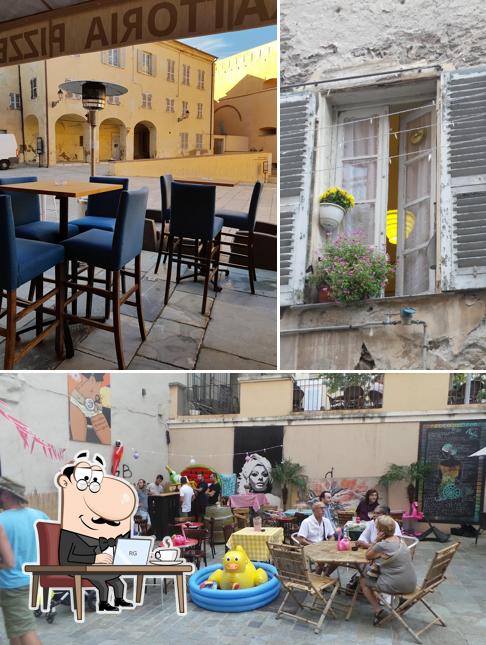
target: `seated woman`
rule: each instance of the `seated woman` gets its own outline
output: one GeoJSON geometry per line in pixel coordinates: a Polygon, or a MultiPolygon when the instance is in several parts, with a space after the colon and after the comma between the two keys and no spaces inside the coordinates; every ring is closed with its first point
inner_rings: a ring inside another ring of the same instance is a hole
{"type": "Polygon", "coordinates": [[[377,521],[378,534],[376,540],[366,552],[366,558],[373,563],[360,580],[361,590],[373,608],[374,614],[373,624],[377,624],[384,616],[384,610],[380,608],[379,601],[373,590],[392,595],[410,593],[416,590],[417,580],[411,557],[410,552],[399,536],[395,536],[395,521],[389,516],[380,516],[377,521]]]}
{"type": "Polygon", "coordinates": [[[356,510],[356,515],[363,521],[369,521],[374,518],[371,516],[379,504],[378,499],[378,493],[376,489],[369,489],[366,493],[364,499],[361,500],[356,510]]]}

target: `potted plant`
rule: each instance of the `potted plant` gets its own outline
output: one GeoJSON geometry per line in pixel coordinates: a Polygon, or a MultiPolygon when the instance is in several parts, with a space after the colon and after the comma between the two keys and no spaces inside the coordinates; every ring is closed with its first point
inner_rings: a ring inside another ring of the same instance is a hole
{"type": "Polygon", "coordinates": [[[338,187],[331,187],[320,195],[319,221],[321,226],[326,230],[337,228],[341,222],[346,212],[356,204],[353,196],[342,188],[338,187]]]}
{"type": "Polygon", "coordinates": [[[324,373],[319,375],[325,382],[328,392],[332,394],[342,391],[345,387],[358,386],[364,388],[370,385],[370,374],[368,373],[353,372],[343,373],[335,372],[337,373],[324,373]]]}
{"type": "Polygon", "coordinates": [[[308,483],[308,477],[303,473],[304,468],[300,464],[292,462],[290,459],[284,459],[282,462],[272,467],[272,481],[279,485],[281,489],[283,506],[285,510],[288,500],[289,488],[293,486],[298,490],[299,494],[304,495],[306,494],[308,483]]]}
{"type": "Polygon", "coordinates": [[[403,481],[407,481],[407,495],[409,503],[409,513],[412,513],[412,505],[416,498],[416,484],[423,482],[427,476],[433,472],[435,466],[422,462],[414,462],[407,466],[402,466],[395,464],[390,464],[389,468],[380,478],[378,484],[388,487],[393,483],[403,481]]]}
{"type": "Polygon", "coordinates": [[[314,274],[324,276],[333,299],[343,303],[351,303],[373,297],[379,297],[388,280],[388,276],[393,269],[386,253],[374,249],[374,247],[366,244],[357,237],[350,237],[343,235],[334,240],[328,240],[314,268],[314,274]]]}

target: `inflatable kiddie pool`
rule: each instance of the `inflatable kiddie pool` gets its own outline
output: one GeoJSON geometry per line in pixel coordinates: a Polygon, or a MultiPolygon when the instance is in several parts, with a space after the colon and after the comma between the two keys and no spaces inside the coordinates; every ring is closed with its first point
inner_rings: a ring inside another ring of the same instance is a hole
{"type": "Polygon", "coordinates": [[[272,602],[280,594],[280,584],[275,567],[267,563],[254,562],[255,567],[261,567],[266,571],[269,579],[264,584],[251,588],[232,590],[226,590],[206,588],[200,589],[199,585],[205,581],[216,569],[223,569],[222,565],[212,565],[196,571],[189,579],[189,587],[191,598],[196,605],[208,610],[218,612],[228,612],[232,613],[250,611],[264,606],[272,602]]]}

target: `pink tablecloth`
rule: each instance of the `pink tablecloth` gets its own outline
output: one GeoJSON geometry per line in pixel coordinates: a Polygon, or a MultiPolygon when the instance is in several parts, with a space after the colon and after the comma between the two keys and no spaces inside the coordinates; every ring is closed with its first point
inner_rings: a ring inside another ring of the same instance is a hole
{"type": "Polygon", "coordinates": [[[228,505],[232,508],[247,508],[252,507],[255,512],[258,512],[261,506],[269,504],[268,500],[265,494],[257,493],[250,493],[248,494],[239,494],[230,496],[228,500],[228,505]]]}

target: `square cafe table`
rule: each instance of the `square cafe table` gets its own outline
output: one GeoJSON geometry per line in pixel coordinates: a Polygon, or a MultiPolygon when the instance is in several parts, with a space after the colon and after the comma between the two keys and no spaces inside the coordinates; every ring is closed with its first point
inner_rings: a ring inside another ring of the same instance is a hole
{"type": "Polygon", "coordinates": [[[282,544],[284,540],[284,533],[282,527],[263,527],[262,531],[257,531],[252,527],[247,527],[235,532],[231,535],[227,543],[228,549],[235,549],[237,545],[241,545],[246,552],[251,561],[268,561],[270,556],[267,543],[282,544]]]}
{"type": "MultiPolygon", "coordinates": [[[[357,570],[362,576],[366,565],[370,563],[366,558],[366,549],[359,548],[357,551],[347,550],[349,551],[337,551],[337,543],[334,539],[313,544],[304,547],[304,553],[306,557],[318,564],[326,564],[349,567],[357,570]]],[[[347,613],[345,619],[349,620],[356,601],[359,590],[359,584],[354,593],[347,613]]]]}
{"type": "MultiPolygon", "coordinates": [[[[95,183],[83,181],[67,181],[61,184],[57,184],[51,181],[37,181],[3,185],[2,190],[14,192],[21,192],[42,194],[55,196],[59,201],[59,224],[60,240],[68,238],[68,198],[77,198],[117,190],[123,189],[123,184],[117,184],[95,183]]],[[[72,358],[74,354],[74,350],[68,323],[64,325],[66,353],[66,358],[72,358]]],[[[65,272],[67,276],[67,262],[65,262],[65,272]]]]}

